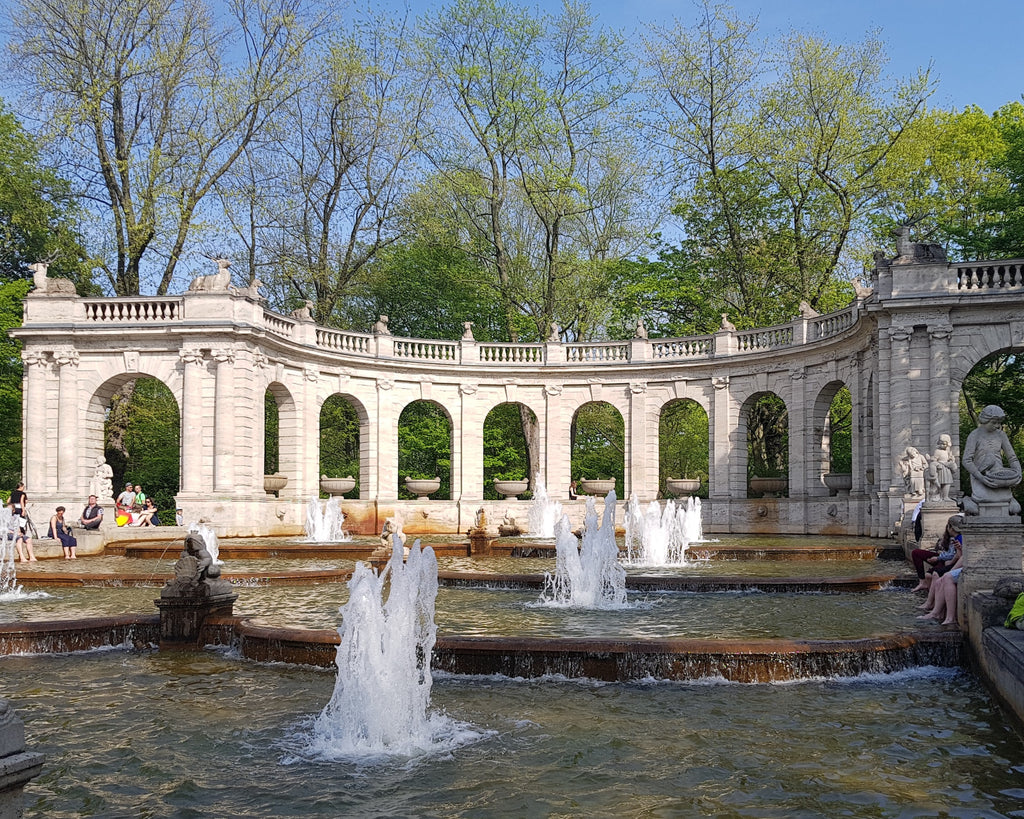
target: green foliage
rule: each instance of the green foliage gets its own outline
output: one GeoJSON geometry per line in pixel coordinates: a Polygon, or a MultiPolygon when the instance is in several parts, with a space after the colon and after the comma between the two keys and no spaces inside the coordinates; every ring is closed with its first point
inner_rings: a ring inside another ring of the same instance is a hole
{"type": "Polygon", "coordinates": [[[141,485],[146,495],[153,499],[158,508],[161,524],[174,524],[175,495],[179,492],[180,458],[180,416],[177,404],[170,390],[156,378],[145,377],[136,379],[127,399],[122,400],[119,394],[115,394],[105,430],[107,441],[105,456],[114,473],[113,482],[116,495],[127,481],[141,485]],[[111,417],[125,416],[127,422],[122,428],[124,451],[110,447],[111,417]]]}
{"type": "Polygon", "coordinates": [[[581,478],[596,479],[615,479],[617,497],[623,497],[624,487],[624,475],[625,435],[623,418],[617,409],[607,402],[589,402],[580,407],[573,420],[571,431],[571,477],[577,480],[581,478]]]}
{"type": "Polygon", "coordinates": [[[356,479],[356,487],[346,496],[358,498],[360,471],[360,453],[359,420],[355,409],[350,402],[340,395],[335,394],[329,397],[322,406],[320,416],[320,475],[341,478],[351,476],[356,479]]]}
{"type": "Polygon", "coordinates": [[[264,454],[264,475],[276,474],[280,469],[280,429],[279,408],[276,400],[271,390],[267,389],[265,393],[264,411],[265,415],[264,454]]]}
{"type": "MultiPolygon", "coordinates": [[[[986,405],[996,405],[1003,409],[1007,417],[1003,428],[1019,458],[1024,452],[1024,359],[1018,353],[1000,352],[988,356],[975,366],[964,380],[960,403],[960,435],[961,447],[969,433],[977,427],[979,413],[986,405]]],[[[967,494],[971,493],[969,473],[960,469],[961,489],[967,494]]],[[[1018,501],[1024,502],[1024,484],[1020,484],[1012,489],[1018,501]]]]}
{"type": "Polygon", "coordinates": [[[789,432],[788,425],[788,413],[784,401],[778,396],[772,393],[765,393],[760,395],[750,408],[747,420],[748,477],[788,477],[789,432]]]}
{"type": "Polygon", "coordinates": [[[22,475],[22,387],[23,367],[21,359],[21,343],[7,335],[7,330],[21,325],[23,300],[29,289],[31,283],[23,279],[0,284],[0,418],[4,419],[0,427],[0,487],[13,488],[22,475]]]}
{"type": "Polygon", "coordinates": [[[50,273],[74,280],[80,294],[87,295],[95,292],[86,255],[77,230],[78,208],[71,195],[69,183],[45,163],[35,139],[23,129],[20,123],[0,101],[0,282],[32,276],[27,265],[39,261],[50,261],[50,273]]]}
{"type": "Polygon", "coordinates": [[[709,484],[709,426],[707,414],[701,406],[692,400],[680,400],[671,402],[664,407],[659,422],[659,488],[662,496],[667,497],[666,478],[700,478],[702,485],[700,493],[706,497],[709,484]]]}
{"type": "Polygon", "coordinates": [[[506,403],[497,406],[489,412],[484,424],[483,433],[484,498],[493,500],[502,497],[494,490],[493,479],[516,480],[529,478],[529,474],[526,443],[520,416],[520,405],[515,403],[506,403]]]}
{"type": "Polygon", "coordinates": [[[403,410],[399,419],[398,436],[399,458],[399,498],[414,498],[404,487],[404,478],[441,478],[440,490],[432,497],[439,498],[451,498],[451,424],[443,408],[431,401],[415,401],[403,410]]]}
{"type": "Polygon", "coordinates": [[[852,473],[852,399],[849,389],[844,386],[835,395],[829,409],[830,452],[830,471],[834,473],[852,473]]]}

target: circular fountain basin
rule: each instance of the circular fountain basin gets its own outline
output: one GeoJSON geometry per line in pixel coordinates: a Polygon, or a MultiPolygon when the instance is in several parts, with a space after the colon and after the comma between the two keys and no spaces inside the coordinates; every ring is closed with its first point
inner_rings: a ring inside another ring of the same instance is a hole
{"type": "Polygon", "coordinates": [[[335,674],[307,668],[257,665],[217,653],[117,651],[83,655],[0,658],[4,686],[25,726],[30,747],[47,755],[45,770],[26,790],[26,816],[157,815],[334,817],[341,815],[457,817],[550,816],[835,816],[945,815],[953,804],[962,816],[1014,815],[1020,806],[1024,742],[1007,729],[991,699],[970,675],[953,669],[927,669],[853,680],[821,680],[780,686],[719,684],[715,682],[599,684],[581,681],[435,676],[431,706],[466,724],[468,744],[443,747],[416,759],[346,759],[329,763],[307,756],[309,723],[330,698],[335,674]],[[955,778],[921,775],[939,759],[961,759],[955,778]]]}

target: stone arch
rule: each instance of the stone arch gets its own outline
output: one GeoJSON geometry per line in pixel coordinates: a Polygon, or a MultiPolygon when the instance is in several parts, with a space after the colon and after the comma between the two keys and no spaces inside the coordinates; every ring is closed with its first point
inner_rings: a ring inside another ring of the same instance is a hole
{"type": "MultiPolygon", "coordinates": [[[[155,381],[165,389],[174,403],[178,432],[178,473],[176,477],[179,490],[182,477],[181,428],[182,418],[180,396],[165,379],[153,373],[135,369],[132,371],[124,371],[108,377],[93,390],[85,404],[80,422],[78,443],[79,453],[76,486],[83,495],[92,477],[96,465],[100,459],[106,459],[105,444],[105,431],[109,410],[115,393],[130,382],[148,379],[155,381]]],[[[114,472],[114,497],[122,490],[123,476],[114,472]]],[[[161,504],[168,504],[169,499],[163,499],[161,504]]],[[[151,495],[152,490],[147,488],[151,495]]]]}
{"type": "MultiPolygon", "coordinates": [[[[278,472],[289,478],[289,484],[280,493],[282,497],[294,496],[301,471],[302,443],[302,425],[299,411],[293,394],[283,382],[274,380],[267,384],[266,390],[272,397],[277,405],[278,417],[278,472]]],[[[258,437],[259,441],[266,442],[265,428],[258,437]]],[[[262,423],[263,416],[259,415],[262,423]]]]}
{"type": "Polygon", "coordinates": [[[688,397],[684,398],[673,398],[661,405],[658,417],[659,495],[670,497],[666,484],[667,478],[700,478],[706,496],[710,472],[710,422],[707,410],[700,401],[688,397]],[[677,454],[672,450],[671,443],[663,447],[662,442],[672,435],[690,436],[694,441],[682,442],[677,454]]]}
{"type": "Polygon", "coordinates": [[[584,402],[574,410],[570,426],[571,480],[582,479],[614,478],[616,482],[617,497],[624,497],[626,492],[627,464],[625,456],[626,432],[623,411],[614,403],[602,398],[584,402]]]}
{"type": "MultiPolygon", "coordinates": [[[[357,425],[356,434],[356,443],[357,463],[352,469],[353,477],[356,478],[359,497],[368,497],[368,478],[372,470],[370,459],[372,449],[369,411],[360,399],[348,392],[334,392],[326,397],[320,405],[319,421],[320,445],[320,474],[324,474],[323,461],[324,456],[323,437],[323,420],[324,408],[336,400],[344,403],[353,411],[357,425]]],[[[346,473],[328,477],[347,477],[346,473]]]]}
{"type": "Polygon", "coordinates": [[[493,488],[494,478],[515,479],[529,479],[531,489],[535,484],[536,476],[530,461],[530,449],[534,451],[534,464],[540,466],[540,420],[534,409],[526,402],[513,400],[493,404],[487,411],[481,427],[480,442],[482,452],[483,474],[482,494],[485,499],[497,499],[501,497],[493,488]],[[498,447],[513,451],[518,457],[515,463],[503,463],[499,465],[489,465],[488,460],[499,456],[498,447]],[[499,416],[508,414],[500,425],[503,441],[493,440],[499,416]],[[530,417],[530,422],[525,430],[520,417],[524,410],[530,417]]]}
{"type": "MultiPolygon", "coordinates": [[[[850,403],[850,412],[846,419],[852,431],[852,413],[857,410],[853,405],[852,392],[843,380],[835,379],[824,385],[817,394],[810,408],[810,428],[812,437],[810,452],[811,457],[807,477],[807,494],[812,495],[828,494],[823,475],[834,472],[852,473],[852,467],[835,468],[833,462],[835,433],[833,429],[834,417],[838,402],[847,396],[850,403]]],[[[857,442],[851,442],[854,447],[857,442]]]]}
{"type": "Polygon", "coordinates": [[[768,389],[751,392],[741,405],[735,432],[736,442],[733,448],[734,470],[743,476],[748,489],[748,496],[788,494],[789,469],[789,408],[785,400],[778,393],[768,389]],[[785,419],[784,432],[785,440],[765,442],[764,463],[751,458],[752,446],[750,431],[755,422],[754,414],[763,413],[769,418],[785,419]],[[755,490],[750,487],[750,481],[753,477],[785,479],[785,487],[766,490],[755,490]],[[758,408],[765,404],[772,405],[772,411],[765,411],[758,408]]]}
{"type": "Polygon", "coordinates": [[[406,403],[399,412],[394,434],[396,438],[398,489],[399,497],[411,497],[405,487],[405,477],[441,477],[441,489],[430,497],[437,499],[451,499],[454,489],[453,482],[457,477],[454,467],[455,454],[453,440],[455,424],[449,409],[442,402],[431,399],[415,399],[406,403]],[[447,451],[432,445],[439,442],[426,440],[426,434],[440,432],[435,425],[439,420],[446,424],[447,451]],[[408,449],[410,441],[413,445],[413,450],[408,449]],[[407,448],[403,454],[403,443],[407,448]],[[405,426],[411,422],[412,428],[405,426]]]}

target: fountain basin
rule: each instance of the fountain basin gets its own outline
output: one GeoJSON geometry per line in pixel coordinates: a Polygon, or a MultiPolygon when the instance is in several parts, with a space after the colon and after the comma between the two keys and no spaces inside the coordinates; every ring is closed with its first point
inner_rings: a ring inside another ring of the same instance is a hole
{"type": "Polygon", "coordinates": [[[319,483],[321,491],[332,496],[344,495],[353,490],[356,482],[354,478],[350,476],[343,478],[330,478],[321,475],[319,483]]]}
{"type": "Polygon", "coordinates": [[[529,480],[505,480],[493,479],[493,485],[495,490],[498,494],[502,495],[505,500],[510,500],[526,492],[529,487],[529,480]]]}
{"type": "Polygon", "coordinates": [[[417,500],[425,500],[431,495],[440,489],[441,478],[437,477],[429,479],[415,479],[407,477],[403,480],[408,491],[415,495],[417,500]]]}
{"type": "Polygon", "coordinates": [[[267,494],[276,494],[285,488],[288,482],[288,476],[279,474],[267,475],[264,476],[264,489],[267,494]]]}
{"type": "Polygon", "coordinates": [[[686,478],[666,478],[666,487],[669,493],[676,497],[682,497],[694,495],[699,491],[701,482],[700,479],[686,478]]]}
{"type": "Polygon", "coordinates": [[[749,480],[749,486],[751,491],[759,494],[766,498],[778,497],[782,495],[788,487],[788,478],[772,477],[751,477],[749,480]]]}
{"type": "Polygon", "coordinates": [[[852,488],[852,474],[848,473],[827,473],[822,476],[822,481],[829,490],[830,496],[849,495],[852,488]]]}
{"type": "Polygon", "coordinates": [[[615,489],[615,481],[612,479],[588,479],[584,478],[579,481],[580,490],[583,494],[600,496],[604,496],[615,489]]]}

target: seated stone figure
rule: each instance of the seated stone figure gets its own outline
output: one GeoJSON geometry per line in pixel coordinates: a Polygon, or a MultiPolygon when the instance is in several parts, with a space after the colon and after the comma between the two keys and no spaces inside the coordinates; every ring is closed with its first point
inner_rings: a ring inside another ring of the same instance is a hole
{"type": "Polygon", "coordinates": [[[980,504],[1000,504],[1005,506],[1006,514],[1019,515],[1021,506],[1013,497],[1011,488],[1022,481],[1021,464],[1002,426],[1007,416],[999,406],[991,405],[985,407],[979,415],[977,428],[968,435],[964,448],[962,459],[963,468],[969,473],[971,482],[971,494],[963,499],[963,509],[969,515],[979,515],[981,510],[980,504]]]}

